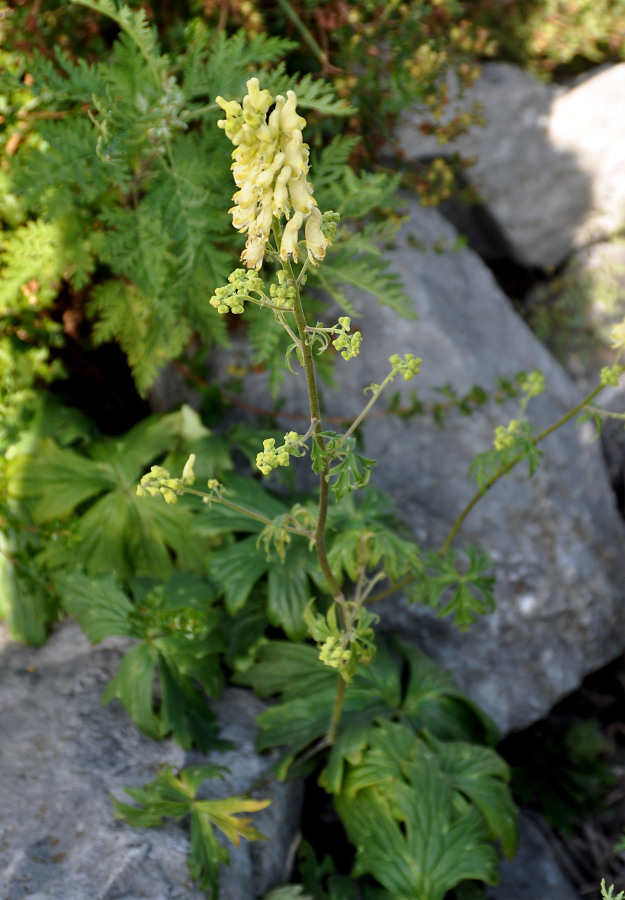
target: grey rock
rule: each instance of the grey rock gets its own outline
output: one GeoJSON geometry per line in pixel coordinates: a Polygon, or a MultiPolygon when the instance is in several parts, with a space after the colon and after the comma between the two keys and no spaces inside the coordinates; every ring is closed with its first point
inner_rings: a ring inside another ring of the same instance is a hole
{"type": "MultiPolygon", "coordinates": [[[[203,755],[187,754],[171,741],[155,742],[142,735],[116,700],[106,707],[99,702],[102,689],[115,671],[124,642],[111,638],[93,649],[74,622],[57,629],[45,646],[35,649],[12,644],[1,648],[0,681],[0,896],[5,900],[176,900],[199,900],[206,896],[191,880],[187,865],[189,834],[185,826],[170,822],[161,828],[136,829],[114,819],[109,793],[130,802],[122,788],[139,786],[153,779],[164,763],[178,768],[208,760],[203,755]]],[[[256,825],[270,839],[257,848],[245,842],[231,853],[232,867],[223,869],[222,900],[251,900],[286,878],[290,843],[297,832],[301,786],[270,785],[254,796],[271,796],[273,805],[257,816],[256,825]]],[[[209,755],[209,763],[229,766],[232,772],[223,783],[210,782],[210,797],[248,791],[256,780],[267,771],[269,760],[254,753],[255,715],[264,707],[248,692],[232,689],[215,706],[224,737],[237,743],[237,750],[209,755]]]]}
{"type": "Polygon", "coordinates": [[[503,861],[499,867],[500,881],[496,887],[487,887],[486,892],[488,900],[581,900],[565,876],[541,829],[526,815],[521,814],[519,821],[519,844],[517,853],[511,861],[503,861]]]}
{"type": "Polygon", "coordinates": [[[509,63],[486,63],[478,83],[462,98],[451,103],[449,117],[459,108],[470,108],[476,101],[483,106],[487,127],[477,127],[448,146],[440,146],[434,138],[422,135],[418,128],[424,112],[418,106],[407,112],[397,127],[396,138],[407,161],[458,152],[466,158],[476,158],[476,164],[467,175],[478,189],[490,213],[498,223],[518,262],[547,268],[563,261],[573,250],[617,231],[625,222],[625,64],[604,67],[570,89],[544,84],[509,63]]]}
{"type": "MultiPolygon", "coordinates": [[[[497,610],[462,634],[427,610],[396,598],[380,602],[381,629],[415,642],[452,672],[461,686],[492,716],[503,732],[526,726],[548,712],[557,700],[578,686],[585,674],[614,658],[625,645],[623,554],[625,533],[591,427],[567,426],[544,441],[545,461],[531,481],[521,466],[479,502],[466,521],[460,538],[481,545],[495,561],[497,610]]],[[[359,314],[352,324],[364,334],[361,356],[347,363],[337,360],[339,391],[323,390],[326,415],[351,419],[364,406],[363,388],[387,375],[390,354],[411,352],[423,358],[421,374],[406,386],[400,379],[392,385],[407,400],[414,384],[424,402],[441,399],[435,388],[449,383],[461,394],[477,383],[490,392],[496,389],[496,378],[541,368],[546,377],[547,391],[530,403],[530,418],[540,428],[555,422],[581,399],[572,381],[517,316],[480,259],[469,250],[440,253],[414,250],[415,241],[431,246],[442,237],[452,247],[457,233],[439,214],[410,201],[410,216],[389,256],[394,270],[400,274],[420,319],[408,322],[364,295],[352,298],[359,314]]],[[[469,418],[452,415],[441,432],[428,417],[404,420],[391,416],[370,417],[363,430],[366,454],[380,460],[371,482],[396,498],[400,514],[423,546],[440,546],[458,514],[476,491],[467,471],[475,454],[492,446],[493,429],[518,414],[514,402],[502,409],[493,403],[469,418]]],[[[304,377],[288,377],[283,393],[284,413],[297,413],[306,410],[304,377]]],[[[251,373],[245,380],[245,402],[262,409],[269,405],[265,376],[251,373]]],[[[218,378],[226,369],[229,355],[221,352],[210,357],[218,378]]],[[[307,428],[304,415],[300,427],[295,419],[284,419],[284,430],[307,428]]],[[[240,360],[248,350],[243,343],[234,348],[240,360]]],[[[297,469],[310,482],[302,463],[297,469]]]]}

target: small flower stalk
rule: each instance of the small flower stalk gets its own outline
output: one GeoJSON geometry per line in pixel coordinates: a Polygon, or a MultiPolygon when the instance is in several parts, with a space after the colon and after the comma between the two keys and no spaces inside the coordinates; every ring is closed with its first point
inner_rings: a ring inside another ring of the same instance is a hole
{"type": "Polygon", "coordinates": [[[324,257],[331,240],[324,232],[322,216],[313,197],[313,186],[307,181],[309,148],[303,141],[302,131],[307,121],[296,112],[297,97],[293,91],[288,91],[286,100],[281,94],[274,99],[267,90],[260,90],[258,79],[252,78],[247,83],[248,92],[241,104],[217,96],[216,101],[226,114],[226,118],[218,123],[235,146],[232,169],[235,182],[239,189],[233,196],[234,205],[230,210],[234,227],[248,236],[241,258],[248,268],[257,270],[261,267],[274,220],[287,219],[279,250],[282,261],[292,258],[297,263],[299,234],[303,225],[309,262],[314,265],[324,257]],[[267,113],[273,104],[273,109],[267,118],[267,113]]]}

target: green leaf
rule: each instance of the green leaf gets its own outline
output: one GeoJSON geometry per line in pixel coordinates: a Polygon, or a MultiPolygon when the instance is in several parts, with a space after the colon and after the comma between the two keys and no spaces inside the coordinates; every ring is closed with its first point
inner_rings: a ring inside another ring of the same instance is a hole
{"type": "Polygon", "coordinates": [[[70,449],[61,449],[49,438],[43,438],[34,455],[22,455],[8,463],[9,495],[18,498],[39,498],[33,509],[33,517],[37,524],[65,516],[85,500],[105,491],[115,489],[115,481],[110,471],[70,449]]]}
{"type": "Polygon", "coordinates": [[[228,851],[217,843],[214,828],[218,828],[237,847],[241,837],[251,841],[264,838],[250,823],[250,819],[239,814],[259,811],[267,807],[271,801],[253,799],[239,795],[215,800],[195,800],[199,787],[207,778],[222,777],[223,768],[214,766],[196,766],[180,771],[176,776],[171,766],[165,766],[153,781],[138,789],[126,788],[125,792],[143,807],[137,808],[113,799],[114,808],[119,817],[138,827],[149,827],[161,825],[164,818],[173,818],[176,822],[191,815],[191,850],[188,861],[192,877],[212,896],[217,896],[219,865],[229,863],[228,851]]]}
{"type": "Polygon", "coordinates": [[[442,900],[447,892],[464,879],[480,879],[492,884],[497,882],[496,862],[497,856],[494,848],[486,843],[487,833],[479,813],[473,808],[457,811],[451,789],[435,758],[421,742],[417,742],[413,757],[402,765],[402,780],[395,779],[377,788],[363,788],[351,800],[339,795],[335,800],[336,809],[344,823],[349,839],[358,848],[354,875],[369,873],[397,898],[417,897],[421,900],[442,900]]]}
{"type": "Polygon", "coordinates": [[[518,839],[517,820],[517,810],[507,786],[510,776],[510,771],[504,760],[489,748],[462,742],[443,743],[427,733],[426,738],[427,743],[434,751],[442,771],[449,777],[454,790],[464,795],[479,811],[488,825],[489,835],[492,840],[500,840],[504,852],[507,858],[512,858],[516,851],[518,839]]]}
{"type": "Polygon", "coordinates": [[[95,644],[110,636],[137,637],[141,634],[131,618],[134,607],[125,593],[119,589],[113,576],[105,576],[95,581],[80,572],[58,573],[54,579],[55,587],[62,597],[63,606],[70,615],[76,618],[91,643],[95,644]]]}
{"type": "Polygon", "coordinates": [[[257,539],[255,535],[238,541],[231,546],[223,549],[214,555],[211,561],[211,574],[221,586],[224,592],[225,606],[232,616],[244,606],[255,584],[267,572],[267,562],[263,552],[257,549],[257,539]]]}
{"type": "Polygon", "coordinates": [[[188,749],[193,745],[203,748],[227,749],[230,745],[218,739],[218,727],[214,714],[190,679],[181,672],[162,651],[162,643],[160,643],[159,674],[162,693],[162,705],[161,709],[162,729],[164,734],[170,733],[181,747],[188,749]]]}
{"type": "Polygon", "coordinates": [[[102,693],[102,702],[106,704],[115,697],[119,699],[135,723],[145,734],[154,739],[159,739],[163,734],[160,721],[153,711],[153,685],[158,655],[156,649],[145,642],[140,642],[123,656],[116,675],[102,693]]]}
{"type": "Polygon", "coordinates": [[[422,602],[436,609],[439,617],[454,614],[454,624],[462,631],[467,630],[475,621],[477,616],[490,612],[494,609],[494,576],[485,574],[492,568],[492,562],[485,552],[472,545],[466,545],[465,552],[467,562],[462,561],[458,566],[458,553],[450,548],[443,557],[437,551],[431,551],[427,554],[425,565],[409,588],[410,600],[422,602]]]}

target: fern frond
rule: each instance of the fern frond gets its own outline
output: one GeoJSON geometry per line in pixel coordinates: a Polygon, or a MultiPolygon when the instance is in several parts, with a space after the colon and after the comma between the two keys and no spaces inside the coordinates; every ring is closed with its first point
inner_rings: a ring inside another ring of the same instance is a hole
{"type": "Polygon", "coordinates": [[[190,332],[188,325],[176,315],[175,311],[162,304],[157,306],[135,286],[112,279],[96,286],[92,293],[92,298],[88,305],[88,312],[96,319],[93,336],[96,343],[102,343],[114,339],[119,343],[126,354],[139,393],[144,395],[165,363],[179,354],[189,340],[190,332]]]}
{"type": "MultiPolygon", "coordinates": [[[[262,35],[257,35],[250,39],[242,29],[228,37],[222,30],[215,37],[211,36],[210,44],[192,46],[183,64],[183,77],[185,94],[190,99],[200,96],[205,97],[212,101],[219,95],[229,98],[242,97],[245,92],[245,85],[251,74],[251,67],[258,68],[267,63],[275,63],[286,53],[296,45],[287,39],[262,35]]],[[[214,104],[214,110],[220,109],[214,104]]]]}
{"type": "Polygon", "coordinates": [[[12,167],[11,175],[13,191],[25,197],[31,208],[37,211],[45,210],[58,216],[71,211],[77,206],[85,206],[95,201],[110,185],[111,171],[97,156],[95,150],[96,138],[92,127],[86,118],[69,117],[61,120],[41,122],[37,128],[45,144],[43,148],[30,148],[18,158],[12,167]]]}
{"type": "Polygon", "coordinates": [[[18,309],[28,308],[30,300],[29,285],[36,285],[36,293],[39,306],[47,306],[56,295],[66,261],[60,252],[62,243],[58,224],[39,220],[27,223],[12,231],[3,233],[0,242],[0,312],[3,316],[18,309]]]}
{"type": "Polygon", "coordinates": [[[363,293],[374,295],[381,304],[389,307],[405,318],[414,318],[415,314],[400,278],[397,274],[389,270],[389,263],[374,253],[368,253],[355,257],[351,248],[338,246],[328,253],[325,263],[315,273],[315,281],[343,308],[352,316],[357,315],[357,311],[347,297],[345,290],[346,285],[363,293]]]}
{"type": "Polygon", "coordinates": [[[320,193],[343,176],[349,158],[353,150],[361,140],[355,136],[335,136],[330,143],[326,144],[320,152],[312,154],[311,163],[311,175],[314,179],[315,195],[318,199],[320,193]]]}
{"type": "Polygon", "coordinates": [[[397,192],[401,178],[400,174],[391,176],[384,173],[361,172],[357,174],[346,166],[341,177],[326,185],[323,192],[324,207],[340,212],[342,219],[360,219],[367,215],[377,208],[397,206],[398,201],[397,192]]]}
{"type": "Polygon", "coordinates": [[[172,244],[172,250],[177,259],[178,275],[183,278],[195,264],[198,251],[203,245],[230,237],[232,230],[230,219],[226,211],[231,190],[223,191],[224,175],[227,175],[227,163],[219,167],[222,180],[219,192],[210,191],[215,181],[213,171],[207,164],[208,148],[198,135],[190,134],[171,145],[168,168],[161,171],[148,186],[141,205],[153,216],[162,220],[172,244]]]}
{"type": "Polygon", "coordinates": [[[104,89],[104,81],[98,69],[80,57],[75,64],[66,52],[56,45],[54,49],[57,68],[54,61],[43,56],[36,48],[28,64],[28,70],[33,80],[31,90],[34,95],[54,103],[55,107],[65,102],[90,102],[93,95],[100,95],[104,89]]]}
{"type": "Polygon", "coordinates": [[[246,320],[249,330],[248,335],[252,351],[252,360],[257,365],[262,365],[268,374],[268,384],[272,397],[276,397],[280,386],[285,378],[284,355],[286,347],[286,334],[276,322],[271,310],[253,307],[246,310],[246,320]]]}
{"type": "Polygon", "coordinates": [[[344,100],[337,98],[333,88],[329,83],[321,79],[316,80],[309,74],[301,76],[297,73],[293,75],[287,75],[285,65],[282,61],[270,72],[258,74],[262,87],[268,89],[273,96],[277,94],[286,95],[287,90],[292,90],[296,93],[298,109],[312,109],[321,114],[335,116],[346,116],[356,112],[355,108],[350,106],[344,100]]]}
{"type": "Polygon", "coordinates": [[[122,276],[134,283],[144,296],[153,299],[163,296],[168,274],[168,267],[175,260],[167,254],[169,242],[162,220],[154,215],[152,210],[142,204],[136,208],[113,207],[103,211],[102,218],[107,228],[107,239],[102,249],[102,259],[109,264],[114,273],[122,276]]]}
{"type": "Polygon", "coordinates": [[[133,10],[124,3],[119,8],[113,0],[70,0],[75,4],[84,6],[109,17],[124,31],[137,47],[143,56],[157,85],[161,87],[164,73],[170,65],[166,56],[161,55],[156,28],[149,23],[144,9],[133,10]]]}

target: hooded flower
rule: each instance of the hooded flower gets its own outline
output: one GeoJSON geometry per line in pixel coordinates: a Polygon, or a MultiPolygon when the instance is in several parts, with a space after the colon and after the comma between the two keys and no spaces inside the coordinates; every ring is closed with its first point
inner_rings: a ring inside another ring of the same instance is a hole
{"type": "Polygon", "coordinates": [[[280,248],[280,256],[285,261],[290,255],[297,263],[299,231],[304,223],[309,260],[314,264],[325,256],[326,247],[332,242],[321,231],[321,216],[314,198],[312,185],[307,181],[309,148],[303,141],[302,130],[307,123],[296,111],[297,98],[293,91],[287,91],[287,99],[280,95],[275,98],[274,108],[267,119],[267,114],[274,100],[267,90],[260,90],[258,79],[252,78],[247,83],[248,92],[242,104],[217,97],[216,101],[226,114],[226,118],[218,123],[235,146],[232,169],[235,182],[239,189],[233,196],[234,205],[231,210],[233,226],[247,235],[246,247],[241,257],[248,268],[260,269],[274,217],[287,219],[280,248]]]}

